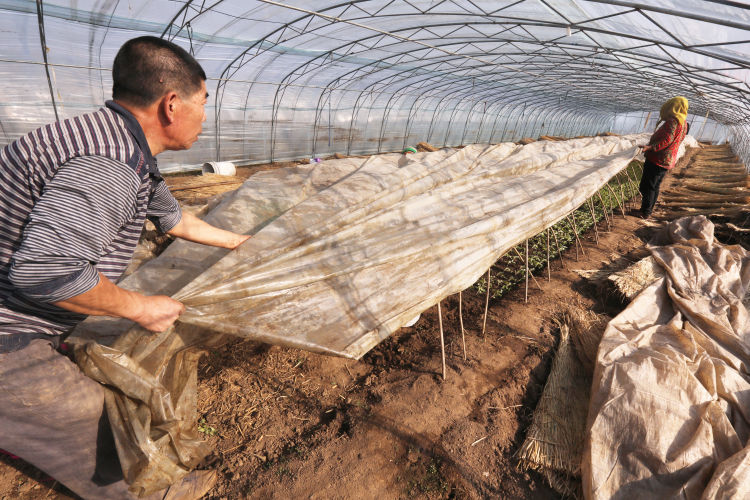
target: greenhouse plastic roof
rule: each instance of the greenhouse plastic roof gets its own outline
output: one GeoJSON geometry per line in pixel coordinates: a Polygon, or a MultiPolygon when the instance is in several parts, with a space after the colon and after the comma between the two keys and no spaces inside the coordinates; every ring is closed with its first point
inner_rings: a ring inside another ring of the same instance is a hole
{"type": "Polygon", "coordinates": [[[342,2],[289,0],[92,1],[0,0],[2,52],[0,66],[4,78],[0,114],[2,144],[44,123],[95,109],[111,96],[110,66],[119,46],[128,39],[145,34],[161,36],[188,48],[205,68],[211,97],[203,136],[192,152],[165,154],[166,163],[191,163],[216,159],[267,161],[325,154],[393,151],[422,140],[438,145],[504,141],[535,133],[568,135],[606,131],[616,115],[633,112],[657,112],[663,100],[678,94],[688,98],[692,115],[711,118],[732,128],[735,150],[746,157],[750,87],[750,5],[730,0],[631,1],[625,0],[367,0],[342,2]]]}

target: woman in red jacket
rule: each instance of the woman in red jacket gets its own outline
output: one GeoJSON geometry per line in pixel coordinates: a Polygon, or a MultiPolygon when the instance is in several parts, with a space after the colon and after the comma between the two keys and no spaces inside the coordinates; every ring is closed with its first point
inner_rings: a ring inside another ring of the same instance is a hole
{"type": "Polygon", "coordinates": [[[640,183],[639,190],[642,195],[641,212],[641,217],[646,218],[650,216],[658,196],[660,185],[666,173],[676,165],[678,150],[686,134],[689,127],[686,122],[688,107],[688,99],[679,96],[668,100],[662,106],[660,112],[660,121],[665,122],[652,135],[648,144],[642,147],[646,158],[640,183]]]}

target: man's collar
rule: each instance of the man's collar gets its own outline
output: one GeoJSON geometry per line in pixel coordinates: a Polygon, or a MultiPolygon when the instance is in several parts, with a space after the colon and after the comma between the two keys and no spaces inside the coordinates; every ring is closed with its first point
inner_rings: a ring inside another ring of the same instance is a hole
{"type": "Polygon", "coordinates": [[[128,130],[134,138],[143,153],[150,170],[154,173],[158,174],[157,162],[155,158],[152,154],[148,143],[142,128],[140,124],[132,113],[116,102],[112,100],[105,101],[105,106],[119,114],[123,119],[128,130]]]}

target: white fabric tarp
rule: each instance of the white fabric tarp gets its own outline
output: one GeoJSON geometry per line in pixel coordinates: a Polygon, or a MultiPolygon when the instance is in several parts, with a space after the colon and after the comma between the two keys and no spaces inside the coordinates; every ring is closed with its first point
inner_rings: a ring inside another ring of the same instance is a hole
{"type": "Polygon", "coordinates": [[[748,498],[750,494],[750,451],[747,447],[750,436],[750,320],[742,300],[750,283],[750,253],[738,246],[725,246],[713,240],[713,224],[702,215],[678,220],[668,224],[661,241],[650,246],[653,257],[665,269],[665,275],[640,293],[624,311],[610,322],[604,333],[598,353],[588,419],[589,439],[582,464],[585,498],[748,498]]]}
{"type": "MultiPolygon", "coordinates": [[[[256,234],[231,254],[185,242],[175,242],[161,255],[123,282],[123,286],[150,294],[170,294],[188,307],[180,322],[261,341],[358,359],[383,339],[441,299],[469,287],[508,249],[550,226],[581,205],[626,165],[649,135],[632,136],[587,138],[558,142],[538,142],[524,146],[506,143],[493,146],[479,145],[408,156],[409,161],[399,167],[400,155],[384,155],[361,159],[336,160],[319,164],[265,172],[253,177],[209,215],[208,221],[238,231],[256,234]]],[[[90,319],[85,328],[100,334],[120,334],[128,325],[90,319]]]]}

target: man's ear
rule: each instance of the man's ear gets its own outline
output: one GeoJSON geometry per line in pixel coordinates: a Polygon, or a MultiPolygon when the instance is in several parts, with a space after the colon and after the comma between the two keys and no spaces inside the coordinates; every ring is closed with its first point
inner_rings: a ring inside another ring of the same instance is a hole
{"type": "Polygon", "coordinates": [[[175,113],[179,104],[179,99],[175,91],[171,91],[164,95],[161,100],[160,105],[160,110],[166,121],[169,125],[175,121],[175,113]]]}

